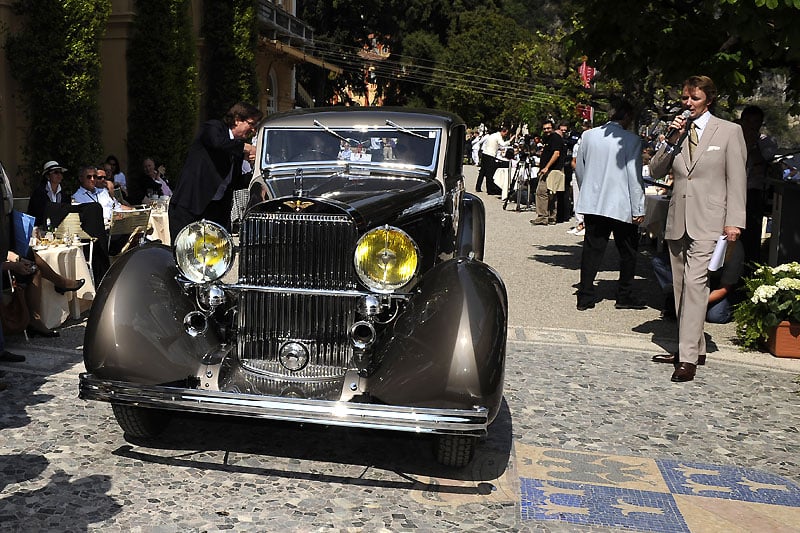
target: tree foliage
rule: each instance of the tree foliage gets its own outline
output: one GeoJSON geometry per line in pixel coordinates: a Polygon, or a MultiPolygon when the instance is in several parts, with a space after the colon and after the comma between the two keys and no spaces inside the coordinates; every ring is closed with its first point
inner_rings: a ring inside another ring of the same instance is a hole
{"type": "MultiPolygon", "coordinates": [[[[98,161],[102,152],[100,141],[100,114],[98,105],[100,61],[98,36],[102,35],[110,10],[110,0],[20,0],[13,4],[14,11],[22,20],[21,31],[7,37],[5,44],[12,74],[19,81],[21,98],[29,124],[24,149],[27,167],[24,171],[34,182],[38,181],[39,171],[47,160],[54,159],[71,169],[98,161]]],[[[64,187],[70,188],[75,185],[65,180],[64,187]]]]}
{"type": "Polygon", "coordinates": [[[258,43],[258,31],[254,0],[207,0],[203,3],[204,11],[202,34],[205,40],[203,63],[205,95],[205,116],[217,118],[221,117],[235,102],[243,100],[257,105],[259,90],[255,67],[255,54],[258,43]]]}
{"type": "Polygon", "coordinates": [[[152,157],[166,166],[170,177],[176,178],[185,158],[196,125],[198,105],[198,88],[195,48],[188,11],[190,0],[136,0],[137,14],[127,55],[129,108],[128,125],[128,143],[129,172],[134,178],[142,173],[141,163],[145,157],[152,157]]]}
{"type": "Polygon", "coordinates": [[[442,55],[436,77],[442,87],[436,100],[438,106],[457,112],[467,123],[490,122],[496,124],[506,119],[514,112],[513,93],[516,87],[509,69],[513,62],[514,47],[527,41],[527,32],[512,19],[491,10],[482,8],[461,14],[451,24],[447,46],[442,55]]]}
{"type": "Polygon", "coordinates": [[[332,53],[325,58],[345,68],[345,76],[320,75],[319,69],[304,67],[300,79],[315,95],[317,102],[330,101],[330,96],[346,87],[358,93],[364,91],[365,69],[371,67],[382,90],[385,104],[438,107],[461,114],[468,122],[517,122],[523,116],[535,116],[535,121],[547,114],[575,113],[574,98],[581,94],[574,71],[578,64],[566,57],[561,42],[571,1],[557,3],[546,0],[505,0],[501,2],[468,0],[380,0],[368,3],[363,0],[339,0],[333,3],[312,0],[301,3],[300,16],[315,28],[318,53],[332,53]],[[391,55],[387,60],[364,63],[355,53],[371,32],[390,39],[391,55]],[[535,31],[538,26],[548,31],[535,31]]]}
{"type": "Polygon", "coordinates": [[[570,42],[573,53],[586,53],[606,76],[618,78],[628,92],[635,94],[644,102],[665,109],[673,102],[677,94],[669,88],[679,86],[686,77],[695,74],[710,75],[730,104],[739,97],[753,94],[765,69],[782,68],[789,72],[787,97],[796,105],[800,94],[800,27],[797,22],[800,17],[800,3],[796,0],[678,0],[661,1],[620,0],[609,10],[607,1],[587,0],[576,5],[576,26],[570,42]]]}

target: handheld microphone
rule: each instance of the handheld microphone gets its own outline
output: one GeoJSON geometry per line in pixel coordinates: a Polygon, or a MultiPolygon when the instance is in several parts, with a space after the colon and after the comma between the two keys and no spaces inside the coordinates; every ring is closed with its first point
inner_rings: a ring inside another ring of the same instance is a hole
{"type": "MultiPolygon", "coordinates": [[[[666,131],[665,138],[668,139],[673,136],[673,135],[679,131],[678,129],[671,127],[666,131]]],[[[691,111],[687,109],[682,112],[680,116],[685,119],[688,119],[691,115],[691,111]]]]}

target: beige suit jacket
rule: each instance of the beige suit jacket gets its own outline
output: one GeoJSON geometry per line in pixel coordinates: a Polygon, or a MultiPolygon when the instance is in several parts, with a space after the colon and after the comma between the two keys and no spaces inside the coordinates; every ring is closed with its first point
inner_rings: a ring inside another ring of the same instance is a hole
{"type": "Polygon", "coordinates": [[[746,183],[746,146],[741,128],[738,124],[720,119],[711,115],[697,147],[694,158],[690,162],[688,136],[684,136],[678,155],[666,153],[666,147],[662,147],[652,158],[650,164],[651,175],[658,179],[666,176],[671,167],[673,174],[673,189],[667,219],[665,238],[671,240],[681,239],[685,232],[693,240],[716,240],[722,234],[724,225],[745,228],[746,183]]]}

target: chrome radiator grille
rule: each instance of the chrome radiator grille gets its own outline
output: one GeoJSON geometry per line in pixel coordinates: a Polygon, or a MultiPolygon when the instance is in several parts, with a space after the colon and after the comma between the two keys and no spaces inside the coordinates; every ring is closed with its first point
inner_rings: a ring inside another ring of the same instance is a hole
{"type": "MultiPolygon", "coordinates": [[[[245,368],[258,372],[295,380],[319,380],[343,378],[352,354],[347,332],[353,321],[355,299],[347,297],[296,293],[246,291],[240,293],[238,327],[237,353],[245,368]],[[288,341],[302,343],[309,352],[309,362],[303,369],[291,372],[282,366],[279,360],[280,347],[288,341]]],[[[293,213],[254,213],[242,223],[239,263],[239,279],[241,284],[297,289],[347,290],[355,288],[352,255],[356,237],[356,227],[348,216],[293,213]]]]}
{"type": "Polygon", "coordinates": [[[254,213],[247,217],[241,228],[241,241],[239,254],[239,283],[296,288],[318,288],[334,290],[351,289],[355,287],[353,268],[353,250],[356,238],[356,229],[352,220],[344,215],[334,215],[291,213],[254,213]]]}

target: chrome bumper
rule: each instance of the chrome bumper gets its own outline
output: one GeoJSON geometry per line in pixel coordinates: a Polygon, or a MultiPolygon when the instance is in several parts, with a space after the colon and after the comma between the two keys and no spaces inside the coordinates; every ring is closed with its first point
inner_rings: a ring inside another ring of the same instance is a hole
{"type": "Polygon", "coordinates": [[[482,406],[470,410],[426,408],[317,400],[264,396],[139,384],[99,379],[88,373],[81,373],[79,387],[79,398],[86,400],[97,400],[144,407],[210,414],[239,416],[304,423],[434,434],[466,435],[479,437],[487,434],[488,422],[488,410],[482,406]]]}

